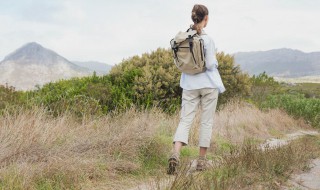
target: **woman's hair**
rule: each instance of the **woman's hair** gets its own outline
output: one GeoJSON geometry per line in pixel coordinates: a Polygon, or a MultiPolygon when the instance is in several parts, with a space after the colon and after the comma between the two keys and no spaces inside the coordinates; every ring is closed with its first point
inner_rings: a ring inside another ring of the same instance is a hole
{"type": "Polygon", "coordinates": [[[209,12],[206,6],[198,4],[195,4],[192,10],[191,18],[194,23],[195,24],[191,27],[196,30],[197,30],[197,33],[200,34],[201,34],[201,29],[198,24],[203,21],[203,20],[209,13],[209,12]]]}

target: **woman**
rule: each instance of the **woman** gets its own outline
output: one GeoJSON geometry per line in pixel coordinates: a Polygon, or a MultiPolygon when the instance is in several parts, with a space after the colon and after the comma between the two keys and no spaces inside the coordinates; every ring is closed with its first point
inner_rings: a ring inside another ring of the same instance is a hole
{"type": "Polygon", "coordinates": [[[175,134],[173,142],[174,143],[173,152],[169,159],[169,163],[168,174],[174,174],[179,163],[179,157],[182,146],[187,145],[188,141],[189,131],[194,119],[197,109],[200,105],[202,109],[201,118],[201,124],[199,140],[199,157],[197,161],[197,170],[205,170],[207,166],[206,153],[211,141],[214,112],[215,112],[219,93],[226,91],[217,68],[218,64],[215,54],[215,46],[214,42],[203,30],[207,25],[209,19],[208,14],[209,14],[207,6],[197,4],[193,6],[191,18],[194,23],[191,29],[197,30],[198,33],[204,41],[204,51],[207,70],[206,71],[195,75],[191,75],[184,73],[181,74],[180,85],[183,88],[181,113],[180,122],[175,134]]]}

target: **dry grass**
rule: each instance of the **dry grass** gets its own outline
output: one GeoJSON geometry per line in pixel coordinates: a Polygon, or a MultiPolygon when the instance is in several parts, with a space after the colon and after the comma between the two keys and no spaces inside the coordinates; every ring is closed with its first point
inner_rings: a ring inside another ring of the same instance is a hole
{"type": "Polygon", "coordinates": [[[110,179],[117,180],[122,175],[135,173],[144,167],[140,161],[142,151],[148,152],[148,146],[153,142],[158,130],[161,126],[174,126],[171,120],[168,120],[166,115],[157,111],[143,112],[137,112],[134,110],[129,110],[125,113],[112,118],[108,116],[79,122],[73,117],[67,114],[57,118],[53,118],[49,116],[44,109],[35,109],[33,110],[19,110],[12,114],[6,114],[0,117],[0,188],[34,189],[43,187],[46,188],[80,188],[81,185],[89,181],[110,179]]]}
{"type": "Polygon", "coordinates": [[[219,162],[215,161],[213,167],[207,171],[198,173],[188,174],[188,170],[189,166],[187,161],[181,165],[180,173],[172,179],[155,180],[147,189],[199,189],[213,189],[217,190],[234,189],[242,189],[246,190],[257,189],[281,189],[282,186],[293,172],[309,169],[308,165],[310,160],[320,156],[320,149],[319,144],[320,140],[320,136],[305,136],[286,145],[275,149],[262,150],[257,145],[247,142],[238,146],[227,154],[222,154],[219,162]]]}
{"type": "MultiPolygon", "coordinates": [[[[130,186],[130,181],[139,179],[160,173],[165,173],[166,160],[171,148],[172,137],[179,120],[179,115],[169,116],[155,109],[143,112],[139,112],[133,109],[116,116],[109,115],[98,118],[85,118],[80,121],[71,115],[65,114],[58,117],[51,117],[43,108],[35,108],[31,110],[17,110],[13,112],[6,112],[0,116],[0,189],[78,189],[82,188],[91,189],[102,184],[104,189],[121,189],[125,186],[130,186]]],[[[278,136],[306,125],[300,121],[296,121],[283,112],[275,109],[265,113],[250,105],[237,102],[232,102],[215,115],[215,124],[214,137],[212,141],[212,147],[216,147],[222,139],[232,143],[241,142],[248,137],[260,139],[265,139],[271,136],[278,136]]],[[[198,116],[190,136],[191,147],[198,143],[198,116]]]]}
{"type": "MultiPolygon", "coordinates": [[[[276,137],[281,138],[285,134],[295,131],[302,128],[312,130],[312,128],[306,124],[303,120],[296,120],[283,111],[278,109],[270,110],[266,112],[261,111],[254,106],[247,103],[234,100],[225,105],[221,110],[215,114],[214,127],[213,133],[212,146],[215,147],[215,144],[222,139],[223,141],[227,141],[233,144],[237,144],[241,143],[246,139],[250,138],[258,141],[262,141],[271,137],[276,137]]],[[[191,141],[190,141],[192,145],[197,145],[198,141],[199,127],[199,114],[197,114],[195,125],[191,132],[191,141]]]]}

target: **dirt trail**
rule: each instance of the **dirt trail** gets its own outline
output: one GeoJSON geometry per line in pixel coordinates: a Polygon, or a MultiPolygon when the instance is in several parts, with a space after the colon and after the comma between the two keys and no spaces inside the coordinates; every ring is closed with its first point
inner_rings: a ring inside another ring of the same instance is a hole
{"type": "Polygon", "coordinates": [[[309,166],[311,168],[310,171],[303,173],[291,176],[291,179],[289,179],[287,187],[284,187],[281,189],[286,190],[291,190],[295,189],[304,190],[320,190],[320,159],[314,159],[309,166]]]}
{"type": "MultiPolygon", "coordinates": [[[[304,190],[320,190],[320,158],[312,161],[312,164],[310,165],[311,169],[310,171],[297,175],[292,176],[289,182],[287,187],[282,187],[283,190],[291,190],[295,189],[304,190]]],[[[285,135],[285,137],[281,139],[273,138],[266,140],[266,142],[260,145],[261,149],[269,148],[273,148],[285,145],[289,143],[290,141],[298,138],[305,135],[316,135],[320,133],[316,131],[305,131],[301,130],[296,132],[285,135]]],[[[174,180],[174,176],[168,176],[160,180],[157,184],[151,180],[147,182],[142,183],[130,189],[131,190],[143,190],[160,189],[164,189],[174,180]]],[[[196,161],[193,160],[191,164],[190,170],[194,170],[196,166],[196,161]]]]}
{"type": "Polygon", "coordinates": [[[259,146],[263,149],[265,149],[267,147],[273,148],[276,147],[285,145],[289,143],[290,141],[298,138],[305,135],[315,135],[320,134],[316,131],[306,131],[300,130],[302,131],[299,131],[285,135],[285,137],[281,139],[275,138],[271,138],[267,140],[265,140],[267,141],[259,146]]]}
{"type": "MultiPolygon", "coordinates": [[[[282,190],[320,190],[320,158],[312,160],[309,166],[311,169],[308,171],[303,173],[292,175],[288,181],[288,185],[282,187],[282,190]]],[[[264,147],[268,144],[270,147],[281,146],[288,144],[289,141],[297,138],[304,135],[315,135],[320,134],[316,131],[298,131],[298,132],[286,135],[286,139],[272,139],[266,140],[268,141],[261,146],[264,147]]]]}

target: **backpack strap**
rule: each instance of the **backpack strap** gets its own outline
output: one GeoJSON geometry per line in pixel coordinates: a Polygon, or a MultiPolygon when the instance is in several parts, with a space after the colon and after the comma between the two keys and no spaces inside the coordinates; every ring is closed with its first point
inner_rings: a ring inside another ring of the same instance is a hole
{"type": "Polygon", "coordinates": [[[197,35],[197,31],[192,28],[193,26],[194,25],[189,25],[191,26],[187,29],[186,33],[187,32],[193,31],[196,32],[195,35],[196,33],[197,35]]]}
{"type": "Polygon", "coordinates": [[[174,39],[173,39],[170,41],[171,47],[174,53],[174,56],[179,62],[177,54],[178,50],[178,45],[174,39]]]}
{"type": "MultiPolygon", "coordinates": [[[[189,25],[191,26],[188,28],[186,32],[189,32],[191,30],[195,30],[191,27],[193,27],[193,25],[189,25]]],[[[204,30],[202,30],[200,35],[207,35],[204,30]]],[[[197,33],[196,32],[196,34],[197,34],[197,33]]]]}
{"type": "Polygon", "coordinates": [[[192,55],[194,62],[195,64],[196,62],[193,50],[193,39],[191,35],[188,36],[189,45],[189,49],[192,55]]]}

